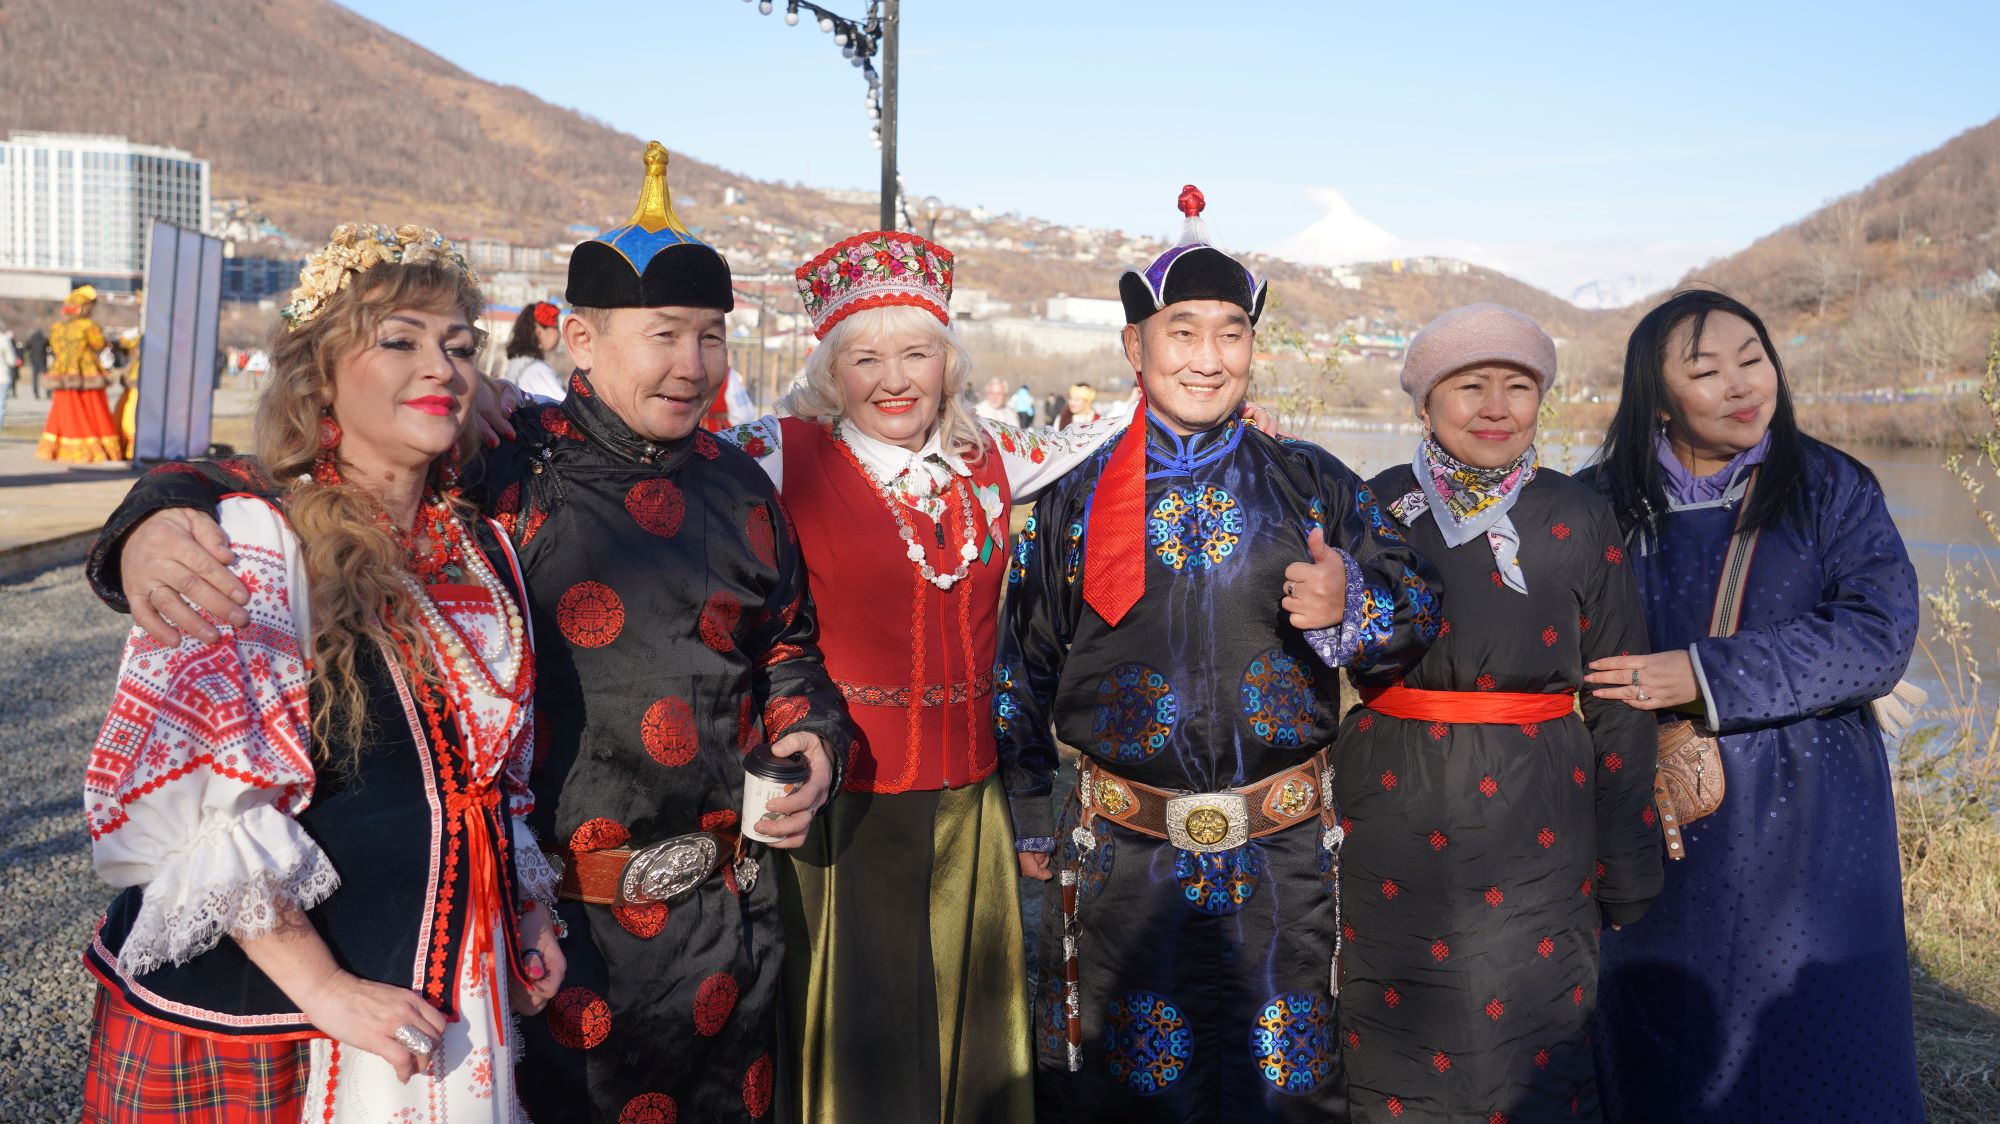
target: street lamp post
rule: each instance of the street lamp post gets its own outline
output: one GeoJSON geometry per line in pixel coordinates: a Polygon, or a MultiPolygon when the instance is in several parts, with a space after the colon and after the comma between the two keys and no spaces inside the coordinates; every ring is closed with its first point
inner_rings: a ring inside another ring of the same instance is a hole
{"type": "MultiPolygon", "coordinates": [[[[882,230],[898,229],[900,181],[897,172],[896,126],[900,0],[868,0],[865,18],[859,21],[837,15],[812,0],[783,0],[786,7],[785,21],[788,26],[798,26],[801,8],[811,12],[820,31],[831,34],[850,64],[861,70],[869,88],[866,102],[869,116],[877,122],[871,130],[871,140],[882,152],[880,220],[882,230]],[[883,71],[878,75],[871,61],[879,48],[883,57],[883,71]]],[[[757,0],[757,10],[766,16],[774,13],[775,0],[757,0]]]]}
{"type": "Polygon", "coordinates": [[[883,53],[881,138],[883,155],[881,177],[880,224],[883,230],[897,229],[896,208],[898,190],[896,149],[897,139],[899,0],[883,0],[881,41],[883,53]]]}

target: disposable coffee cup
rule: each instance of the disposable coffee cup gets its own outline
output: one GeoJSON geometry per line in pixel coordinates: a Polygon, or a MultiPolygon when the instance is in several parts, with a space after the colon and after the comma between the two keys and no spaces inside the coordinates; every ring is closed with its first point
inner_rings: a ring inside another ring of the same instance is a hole
{"type": "Polygon", "coordinates": [[[741,812],[744,837],[767,843],[776,842],[778,838],[764,833],[760,828],[764,821],[784,818],[779,814],[768,811],[766,802],[797,790],[810,780],[811,768],[801,756],[777,757],[768,744],[758,744],[744,756],[745,773],[741,812]]]}

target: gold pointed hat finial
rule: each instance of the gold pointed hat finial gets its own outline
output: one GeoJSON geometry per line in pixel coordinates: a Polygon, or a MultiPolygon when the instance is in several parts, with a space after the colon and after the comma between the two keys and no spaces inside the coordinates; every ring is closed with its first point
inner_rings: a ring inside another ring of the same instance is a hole
{"type": "Polygon", "coordinates": [[[657,140],[649,142],[644,152],[645,178],[638,204],[628,222],[650,234],[669,229],[689,240],[693,237],[674,213],[666,179],[666,171],[669,160],[668,150],[657,140]]]}

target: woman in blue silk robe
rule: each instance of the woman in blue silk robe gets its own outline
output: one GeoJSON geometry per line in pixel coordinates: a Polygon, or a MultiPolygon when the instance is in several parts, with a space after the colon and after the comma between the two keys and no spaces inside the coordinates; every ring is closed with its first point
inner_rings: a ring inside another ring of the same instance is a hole
{"type": "Polygon", "coordinates": [[[1596,465],[1586,476],[1610,497],[1626,531],[1655,653],[1594,661],[1595,694],[1647,710],[1686,709],[1720,731],[1727,792],[1717,812],[1685,828],[1686,859],[1667,864],[1665,888],[1642,927],[1604,935],[1597,1054],[1607,1118],[1627,1122],[1921,1121],[1924,1112],[1917,1077],[1891,777],[1882,736],[1868,704],[1891,689],[1908,667],[1918,622],[1917,581],[1876,479],[1858,460],[1798,432],[1777,353],[1755,312],[1718,292],[1683,291],[1646,315],[1628,343],[1622,401],[1596,465]],[[1744,588],[1741,624],[1727,639],[1708,636],[1708,621],[1745,484],[1756,476],[1744,524],[1762,528],[1744,588]]]}

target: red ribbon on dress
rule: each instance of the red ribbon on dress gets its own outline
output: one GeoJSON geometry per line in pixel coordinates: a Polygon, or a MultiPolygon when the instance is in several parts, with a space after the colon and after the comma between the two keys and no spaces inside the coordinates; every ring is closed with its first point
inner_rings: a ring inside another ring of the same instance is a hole
{"type": "Polygon", "coordinates": [[[1575,691],[1548,694],[1538,693],[1472,692],[1426,690],[1392,686],[1379,688],[1365,688],[1360,691],[1361,702],[1367,708],[1391,717],[1411,720],[1467,724],[1519,725],[1559,719],[1572,713],[1576,705],[1575,691]]]}
{"type": "Polygon", "coordinates": [[[471,897],[467,922],[467,945],[464,953],[475,972],[480,969],[482,955],[490,961],[495,979],[487,982],[487,990],[499,1043],[505,1045],[508,1020],[500,1005],[499,964],[494,945],[495,917],[505,917],[499,893],[500,877],[494,862],[494,844],[488,813],[499,806],[499,793],[490,776],[475,788],[449,794],[445,810],[461,824],[468,853],[471,897]]]}
{"type": "Polygon", "coordinates": [[[1147,433],[1147,404],[1142,390],[1128,427],[1108,461],[1094,492],[1085,547],[1083,600],[1114,628],[1145,592],[1145,480],[1147,433]]]}

